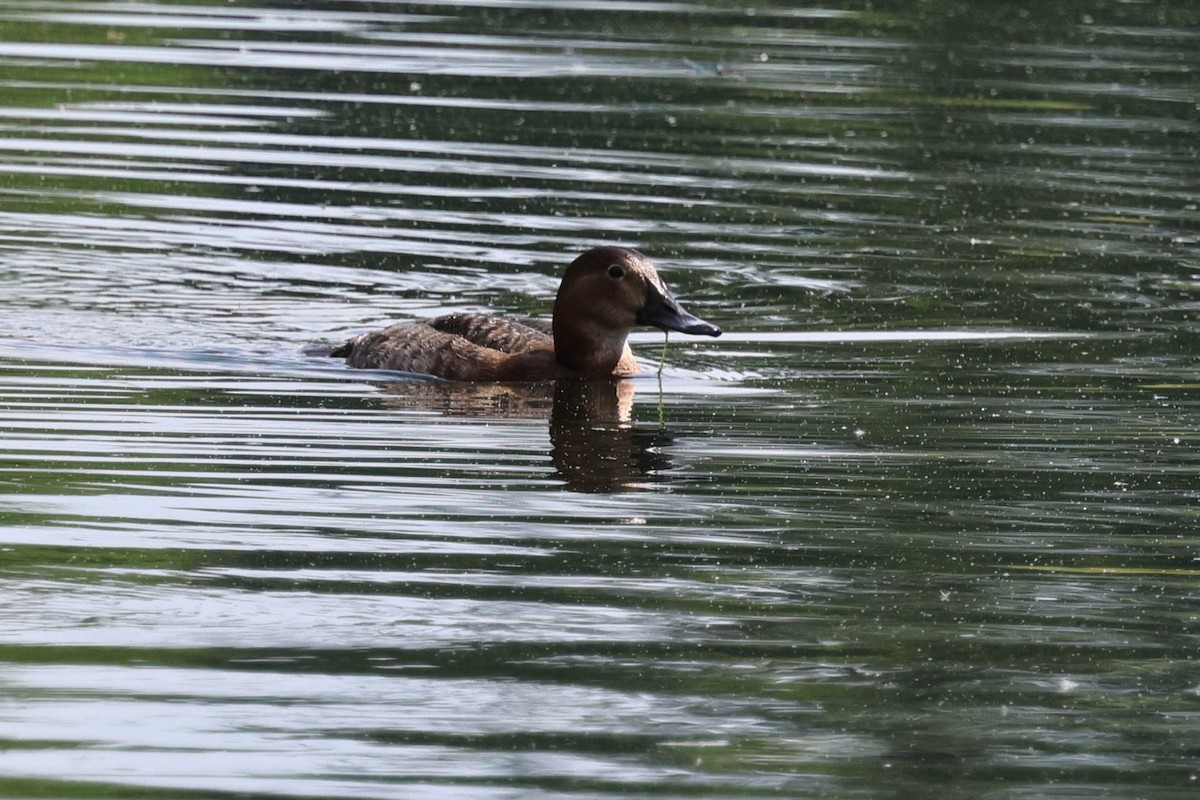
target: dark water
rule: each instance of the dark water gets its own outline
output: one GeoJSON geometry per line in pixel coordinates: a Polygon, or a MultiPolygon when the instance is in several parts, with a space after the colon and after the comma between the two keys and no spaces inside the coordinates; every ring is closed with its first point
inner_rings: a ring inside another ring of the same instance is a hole
{"type": "Polygon", "coordinates": [[[483,798],[713,797],[1193,798],[1200,789],[1200,336],[1200,6],[1183,0],[1143,3],[836,2],[822,6],[677,2],[279,3],[0,2],[0,796],[483,798]],[[661,336],[637,335],[647,374],[623,385],[462,387],[346,370],[316,350],[384,322],[458,310],[544,313],[567,260],[599,241],[644,248],[688,307],[729,331],[718,341],[672,337],[660,379],[661,336]]]}

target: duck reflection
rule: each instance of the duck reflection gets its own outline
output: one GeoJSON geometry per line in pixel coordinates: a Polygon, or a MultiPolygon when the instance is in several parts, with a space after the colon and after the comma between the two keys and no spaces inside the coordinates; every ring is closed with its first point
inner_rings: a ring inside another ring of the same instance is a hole
{"type": "Polygon", "coordinates": [[[635,385],[629,380],[585,380],[565,379],[552,382],[487,384],[417,380],[389,382],[381,385],[392,406],[430,409],[454,416],[549,420],[550,454],[557,473],[569,489],[588,492],[605,492],[642,488],[652,485],[673,463],[660,449],[674,438],[664,429],[640,429],[631,422],[635,385]]]}
{"type": "Polygon", "coordinates": [[[588,381],[568,380],[556,382],[550,424],[551,456],[558,474],[570,487],[580,491],[606,492],[643,486],[671,466],[671,461],[660,449],[673,439],[663,428],[639,429],[631,423],[634,389],[631,381],[588,381]]]}

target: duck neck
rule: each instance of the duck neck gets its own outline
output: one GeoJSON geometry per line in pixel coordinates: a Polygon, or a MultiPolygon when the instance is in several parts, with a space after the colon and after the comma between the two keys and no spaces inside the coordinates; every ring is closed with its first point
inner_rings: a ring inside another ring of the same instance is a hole
{"type": "Polygon", "coordinates": [[[568,369],[588,375],[612,375],[626,352],[627,331],[605,328],[585,319],[560,319],[556,316],[553,325],[555,356],[559,364],[568,369]]]}

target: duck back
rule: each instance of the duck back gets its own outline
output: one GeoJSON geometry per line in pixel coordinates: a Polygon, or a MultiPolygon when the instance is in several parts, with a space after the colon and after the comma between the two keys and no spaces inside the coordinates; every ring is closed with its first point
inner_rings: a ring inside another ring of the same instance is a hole
{"type": "Polygon", "coordinates": [[[437,330],[461,337],[476,345],[506,353],[518,353],[541,347],[553,347],[552,322],[535,318],[503,318],[491,315],[458,313],[434,318],[427,323],[437,330]]]}
{"type": "Polygon", "coordinates": [[[529,369],[544,365],[553,366],[553,339],[548,322],[534,319],[514,320],[479,314],[451,314],[426,321],[403,323],[356,337],[331,353],[334,357],[344,357],[352,368],[384,369],[439,376],[451,380],[522,380],[529,369]],[[512,354],[522,354],[521,358],[514,361],[512,354]]]}

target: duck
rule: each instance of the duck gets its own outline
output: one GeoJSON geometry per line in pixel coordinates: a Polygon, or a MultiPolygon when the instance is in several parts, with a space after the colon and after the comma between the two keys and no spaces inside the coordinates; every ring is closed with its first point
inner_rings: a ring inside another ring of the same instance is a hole
{"type": "Polygon", "coordinates": [[[578,378],[625,378],[640,370],[626,340],[633,327],[646,326],[693,335],[720,336],[721,328],[686,311],[672,295],[649,258],[635,249],[602,245],[583,252],[566,268],[554,303],[552,321],[535,318],[507,318],[485,314],[456,313],[421,321],[405,322],[357,336],[329,352],[352,368],[392,370],[432,376],[452,381],[489,382],[526,382],[578,378]]]}

